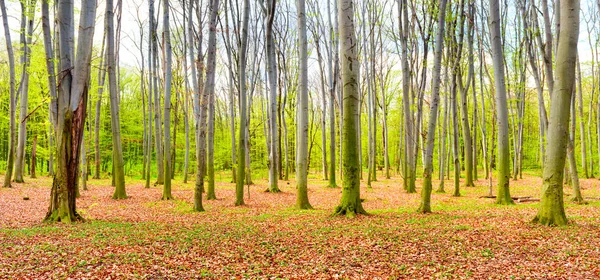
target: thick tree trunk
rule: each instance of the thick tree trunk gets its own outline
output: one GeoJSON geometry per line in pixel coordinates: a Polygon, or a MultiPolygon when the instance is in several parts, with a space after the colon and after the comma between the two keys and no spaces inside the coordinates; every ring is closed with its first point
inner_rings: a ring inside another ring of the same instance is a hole
{"type": "Polygon", "coordinates": [[[124,167],[120,127],[119,96],[117,85],[116,67],[114,33],[114,23],[113,0],[106,0],[106,12],[105,17],[106,21],[107,51],[106,63],[109,81],[109,85],[111,120],[112,143],[113,161],[113,176],[115,179],[115,191],[113,195],[113,199],[123,199],[127,198],[125,187],[124,171],[124,167]]]}
{"type": "Polygon", "coordinates": [[[360,63],[357,58],[357,40],[355,36],[354,11],[354,7],[353,0],[340,0],[339,9],[339,22],[341,53],[343,96],[343,130],[343,155],[342,159],[343,165],[343,184],[342,195],[340,205],[336,207],[335,212],[338,215],[346,215],[353,218],[356,214],[367,214],[363,208],[360,197],[360,178],[359,153],[356,148],[359,140],[358,130],[359,106],[358,70],[360,63]]]}
{"type": "Polygon", "coordinates": [[[510,173],[510,151],[508,121],[508,108],[506,96],[506,90],[504,70],[504,62],[500,28],[499,0],[490,0],[490,34],[492,47],[496,94],[496,104],[498,131],[498,152],[499,158],[498,162],[497,195],[496,204],[513,204],[509,189],[510,173]]]}
{"type": "Polygon", "coordinates": [[[421,203],[418,212],[425,213],[431,213],[431,208],[430,204],[432,188],[433,166],[433,156],[435,140],[435,134],[438,117],[439,94],[441,82],[440,74],[441,70],[441,65],[443,50],[443,43],[446,12],[446,0],[441,0],[439,4],[438,29],[435,42],[434,65],[431,84],[432,86],[432,98],[430,104],[430,108],[425,155],[423,188],[421,192],[421,203]]]}
{"type": "Polygon", "coordinates": [[[566,151],[568,140],[568,130],[570,102],[575,82],[576,61],[579,29],[579,16],[580,4],[579,0],[563,0],[560,7],[561,18],[564,22],[560,26],[561,38],[558,45],[556,66],[557,80],[552,98],[550,116],[550,123],[548,133],[547,152],[544,165],[543,176],[543,184],[540,205],[534,222],[546,225],[564,225],[568,223],[564,209],[563,194],[563,180],[566,151]]]}
{"type": "Polygon", "coordinates": [[[59,51],[60,55],[59,70],[61,83],[59,85],[57,93],[57,120],[55,129],[57,137],[56,151],[57,157],[57,171],[54,177],[50,198],[50,204],[45,220],[67,222],[82,220],[81,216],[76,211],[76,195],[80,149],[83,134],[89,83],[90,65],[91,59],[96,10],[96,1],[92,0],[82,1],[81,11],[80,30],[78,34],[77,55],[73,56],[72,34],[74,29],[72,21],[73,15],[73,0],[59,0],[58,5],[59,51]]]}
{"type": "Polygon", "coordinates": [[[10,76],[9,85],[10,89],[9,104],[9,117],[10,121],[9,128],[9,138],[7,162],[7,167],[4,180],[3,187],[7,188],[11,188],[11,180],[14,163],[15,153],[16,149],[15,144],[16,140],[15,138],[16,124],[15,120],[16,116],[16,103],[15,80],[15,70],[14,55],[12,45],[10,30],[8,24],[8,17],[4,0],[0,0],[0,9],[2,13],[3,25],[9,65],[9,78],[10,76]]]}

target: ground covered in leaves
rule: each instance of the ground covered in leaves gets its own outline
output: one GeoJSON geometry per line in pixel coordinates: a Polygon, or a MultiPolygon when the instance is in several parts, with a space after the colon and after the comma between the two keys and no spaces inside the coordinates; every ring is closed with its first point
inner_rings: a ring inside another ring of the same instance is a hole
{"type": "MultiPolygon", "coordinates": [[[[281,193],[264,193],[268,182],[257,179],[245,196],[247,206],[234,207],[234,186],[224,177],[217,185],[217,200],[204,202],[206,213],[192,213],[193,182],[185,184],[178,180],[174,181],[174,201],[161,201],[161,187],[144,188],[141,180],[127,179],[127,200],[111,200],[112,188],[109,180],[89,180],[89,187],[77,201],[78,210],[88,222],[67,225],[42,223],[49,201],[50,178],[28,179],[25,184],[14,184],[13,189],[0,189],[0,278],[171,278],[175,279],[207,277],[222,278],[362,278],[366,279],[389,278],[600,278],[600,181],[593,179],[582,180],[583,193],[589,202],[586,206],[566,202],[566,209],[571,225],[551,228],[530,223],[536,212],[538,202],[517,203],[513,206],[496,206],[493,199],[480,197],[488,194],[488,181],[479,180],[474,188],[461,188],[461,197],[451,197],[452,182],[446,181],[446,194],[433,194],[432,205],[433,214],[417,214],[420,194],[405,194],[400,178],[380,179],[370,189],[363,185],[361,190],[365,209],[371,214],[353,219],[330,216],[341,196],[341,189],[326,188],[326,181],[314,178],[309,181],[309,199],[315,210],[294,210],[295,194],[294,182],[280,181],[281,193]]],[[[532,175],[511,183],[512,196],[538,198],[542,180],[532,175]]],[[[568,186],[564,189],[567,195],[572,192],[568,186]]]]}

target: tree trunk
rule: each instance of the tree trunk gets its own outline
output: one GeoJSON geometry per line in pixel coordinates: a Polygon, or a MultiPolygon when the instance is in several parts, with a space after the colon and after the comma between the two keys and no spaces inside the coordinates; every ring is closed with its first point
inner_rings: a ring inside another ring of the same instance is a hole
{"type": "Polygon", "coordinates": [[[7,167],[4,180],[3,187],[7,188],[11,188],[11,180],[14,163],[15,153],[15,144],[16,140],[15,138],[16,124],[15,120],[16,116],[16,104],[15,81],[15,69],[14,56],[8,23],[8,19],[5,2],[4,0],[0,0],[0,9],[2,13],[3,25],[7,50],[9,67],[10,85],[9,108],[10,113],[9,117],[10,121],[9,128],[9,138],[7,162],[7,167]]]}
{"type": "Polygon", "coordinates": [[[149,38],[151,39],[152,59],[152,64],[151,68],[154,97],[154,110],[155,132],[156,159],[157,167],[157,180],[154,185],[159,185],[164,184],[164,178],[165,174],[164,165],[164,152],[162,132],[160,105],[160,100],[158,82],[158,76],[157,71],[158,67],[158,43],[157,24],[154,18],[154,0],[149,0],[149,8],[150,20],[151,35],[149,38]]]}
{"type": "Polygon", "coordinates": [[[244,0],[243,11],[243,17],[241,35],[241,42],[239,46],[240,50],[239,68],[240,98],[239,105],[240,109],[240,124],[238,150],[238,173],[236,185],[236,199],[235,206],[245,205],[243,197],[245,172],[246,161],[244,159],[246,154],[247,132],[247,123],[246,119],[247,115],[246,110],[246,73],[247,55],[248,33],[248,28],[250,13],[250,5],[249,0],[244,0]]]}
{"type": "Polygon", "coordinates": [[[32,41],[34,24],[35,7],[35,0],[30,3],[26,1],[21,2],[22,12],[22,28],[21,32],[22,49],[23,53],[22,57],[23,69],[21,77],[20,92],[20,103],[19,124],[16,157],[14,169],[15,169],[15,176],[14,181],[20,183],[24,182],[24,178],[25,150],[27,142],[27,125],[28,107],[29,71],[31,56],[31,50],[30,46],[32,41]],[[27,30],[23,27],[27,21],[27,30]]]}
{"type": "Polygon", "coordinates": [[[499,0],[490,0],[490,34],[492,47],[496,94],[496,104],[498,131],[498,152],[499,158],[498,162],[497,195],[496,204],[513,204],[509,189],[510,171],[510,151],[508,121],[508,108],[506,96],[506,90],[504,70],[504,62],[500,28],[499,0]]]}
{"type": "Polygon", "coordinates": [[[307,185],[308,159],[308,135],[309,131],[308,122],[308,62],[306,22],[305,0],[298,0],[296,3],[298,13],[297,17],[299,56],[299,72],[297,105],[298,105],[297,121],[296,172],[297,192],[296,207],[300,209],[312,209],[308,199],[307,185]]]}
{"type": "Polygon", "coordinates": [[[107,54],[106,61],[109,83],[110,104],[111,118],[112,145],[114,173],[112,174],[115,179],[115,191],[113,195],[113,199],[123,199],[127,198],[125,187],[124,171],[124,167],[120,127],[119,96],[117,85],[117,80],[116,71],[114,21],[113,0],[106,0],[106,18],[107,54]]]}
{"type": "MultiPolygon", "coordinates": [[[[583,105],[582,90],[583,92],[582,83],[581,69],[579,59],[577,59],[577,75],[578,86],[577,97],[578,111],[580,119],[580,128],[581,152],[581,156],[582,166],[584,173],[585,178],[590,178],[588,171],[587,158],[587,147],[585,127],[584,118],[583,105]]],[[[573,122],[575,122],[575,118],[573,118],[573,122]]]]}
{"type": "Polygon", "coordinates": [[[355,148],[359,139],[358,130],[359,106],[358,69],[360,64],[357,58],[357,41],[355,35],[354,12],[354,7],[353,0],[340,0],[338,14],[339,12],[339,22],[341,53],[343,96],[343,134],[343,155],[342,159],[343,165],[343,184],[342,195],[340,205],[336,207],[335,212],[338,215],[346,215],[353,218],[356,214],[367,214],[363,208],[360,197],[360,178],[359,151],[355,148]]]}
{"type": "Polygon", "coordinates": [[[412,193],[416,192],[415,179],[415,164],[416,160],[414,156],[415,141],[416,137],[414,134],[414,125],[412,121],[412,115],[410,93],[410,77],[408,57],[408,49],[407,45],[409,29],[408,8],[407,0],[399,0],[399,29],[401,45],[402,80],[404,125],[405,129],[405,157],[404,188],[408,193],[412,193]]]}
{"type": "Polygon", "coordinates": [[[89,78],[96,10],[96,0],[87,0],[82,2],[81,10],[80,31],[78,35],[77,56],[73,56],[72,34],[74,29],[72,22],[73,16],[73,0],[59,0],[58,7],[59,49],[60,56],[59,66],[61,82],[58,87],[57,96],[56,140],[57,168],[53,181],[48,212],[45,217],[45,221],[53,221],[70,222],[84,219],[76,211],[76,194],[80,148],[83,134],[89,83],[89,78]]]}
{"type": "Polygon", "coordinates": [[[37,135],[34,135],[34,137],[32,145],[31,158],[30,177],[32,178],[36,178],[36,173],[37,153],[36,154],[37,147],[37,135]]]}
{"type": "Polygon", "coordinates": [[[579,178],[577,167],[577,163],[575,155],[574,147],[576,124],[575,99],[574,93],[572,96],[570,109],[571,111],[571,119],[572,117],[570,133],[567,146],[567,153],[569,165],[571,184],[573,191],[573,195],[571,201],[581,204],[585,203],[581,193],[579,178]]]}
{"type": "Polygon", "coordinates": [[[171,103],[172,57],[169,21],[169,0],[163,0],[163,34],[165,58],[165,65],[164,108],[164,159],[164,171],[163,175],[164,182],[162,198],[164,200],[169,200],[173,199],[171,191],[171,171],[172,167],[171,158],[171,130],[170,126],[171,122],[171,103]]]}
{"type": "Polygon", "coordinates": [[[329,29],[329,53],[328,57],[329,89],[329,113],[330,145],[329,180],[328,187],[333,188],[337,188],[336,177],[336,138],[335,115],[334,105],[339,65],[338,60],[338,52],[336,43],[338,38],[337,30],[332,23],[331,19],[330,2],[329,0],[327,2],[327,6],[329,29]]]}
{"type": "Polygon", "coordinates": [[[579,32],[579,16],[580,4],[579,0],[563,0],[560,7],[560,11],[563,22],[560,26],[560,38],[557,51],[556,71],[557,75],[555,91],[552,95],[552,105],[550,113],[550,123],[548,133],[547,152],[544,165],[543,176],[543,185],[539,209],[534,222],[546,225],[564,225],[568,223],[564,209],[563,194],[563,180],[566,151],[568,140],[568,130],[570,102],[575,80],[577,48],[579,32]]]}
{"type": "Polygon", "coordinates": [[[425,213],[430,213],[431,209],[430,205],[432,188],[433,164],[433,156],[435,140],[435,134],[438,117],[438,111],[439,95],[441,80],[440,75],[443,50],[443,43],[446,12],[446,0],[441,0],[439,4],[438,29],[435,42],[434,65],[432,80],[432,98],[430,104],[430,108],[425,155],[423,188],[421,192],[421,203],[418,212],[425,213]]]}
{"type": "MultiPolygon", "coordinates": [[[[209,100],[203,100],[203,103],[208,102],[208,144],[207,159],[208,163],[207,168],[208,177],[207,200],[212,200],[216,199],[214,181],[214,129],[215,109],[214,105],[215,99],[214,95],[216,64],[216,35],[219,0],[212,0],[210,6],[209,36],[208,40],[207,59],[206,80],[203,97],[209,100]]],[[[201,118],[202,125],[206,120],[205,113],[202,113],[201,118]]],[[[203,145],[205,141],[201,134],[200,143],[203,145]]]]}

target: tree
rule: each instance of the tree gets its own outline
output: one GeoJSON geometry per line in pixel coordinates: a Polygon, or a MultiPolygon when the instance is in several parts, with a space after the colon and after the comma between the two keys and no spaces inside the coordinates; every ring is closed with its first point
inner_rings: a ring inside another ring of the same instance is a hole
{"type": "Polygon", "coordinates": [[[415,170],[416,158],[412,155],[414,155],[415,142],[416,138],[413,132],[415,132],[411,107],[410,90],[410,77],[408,55],[408,34],[409,30],[408,7],[407,0],[398,0],[399,18],[399,33],[401,44],[402,89],[403,94],[402,98],[403,102],[405,135],[404,180],[404,188],[408,193],[412,193],[416,192],[415,179],[415,170]]]}
{"type": "Polygon", "coordinates": [[[157,73],[156,72],[158,68],[158,58],[157,25],[154,18],[154,0],[149,0],[149,22],[150,34],[149,38],[150,42],[150,48],[152,51],[152,55],[148,56],[152,63],[149,63],[151,80],[152,83],[150,92],[153,92],[154,104],[155,137],[156,158],[157,168],[157,180],[155,184],[164,184],[164,152],[162,135],[161,130],[162,127],[160,119],[161,112],[160,111],[160,103],[158,83],[157,73]]]}
{"type": "Polygon", "coordinates": [[[106,25],[106,31],[107,53],[106,61],[109,83],[110,106],[111,116],[113,164],[113,175],[115,183],[115,191],[113,195],[113,199],[123,199],[127,198],[125,187],[123,153],[122,148],[120,126],[119,99],[119,95],[117,87],[116,64],[115,53],[114,14],[113,0],[106,0],[106,11],[105,15],[106,25]]]}
{"type": "Polygon", "coordinates": [[[273,25],[275,17],[276,6],[277,0],[267,0],[267,7],[262,6],[266,17],[265,32],[267,67],[269,86],[269,129],[270,127],[269,136],[269,180],[270,183],[268,191],[274,193],[280,192],[278,185],[279,172],[277,163],[279,158],[278,152],[279,146],[279,141],[277,117],[277,92],[278,88],[277,81],[277,66],[275,54],[275,47],[273,25]]]}
{"type": "MultiPolygon", "coordinates": [[[[297,131],[296,175],[297,191],[296,207],[300,209],[313,209],[308,200],[307,186],[308,160],[308,135],[309,131],[308,122],[308,64],[306,20],[305,0],[299,0],[296,2],[298,15],[297,17],[298,31],[299,59],[299,78],[298,85],[299,89],[298,96],[297,131]]],[[[275,0],[270,0],[274,2],[275,0]]]]}
{"type": "MultiPolygon", "coordinates": [[[[206,80],[203,97],[209,99],[201,101],[208,103],[209,108],[208,125],[208,164],[207,168],[208,174],[208,181],[207,200],[212,200],[216,199],[214,183],[214,116],[215,112],[214,104],[215,100],[214,95],[216,64],[216,39],[217,19],[219,4],[219,0],[211,0],[210,9],[209,32],[207,55],[207,59],[206,80]]],[[[206,120],[205,113],[201,113],[201,119],[202,125],[206,120]]],[[[204,146],[204,139],[201,134],[200,142],[204,146]]]]}
{"type": "Polygon", "coordinates": [[[560,26],[560,35],[556,56],[556,82],[551,98],[550,116],[546,149],[546,155],[544,162],[542,192],[538,212],[533,221],[545,225],[566,225],[568,221],[564,210],[563,193],[563,181],[566,152],[569,131],[570,105],[575,81],[577,49],[579,32],[579,20],[580,0],[562,0],[560,4],[560,16],[563,21],[560,26]]]}
{"type": "Polygon", "coordinates": [[[15,70],[14,55],[12,45],[10,30],[8,24],[8,19],[5,2],[4,0],[0,0],[0,9],[2,13],[3,24],[9,65],[10,87],[9,106],[9,116],[10,120],[9,129],[9,141],[7,161],[7,168],[4,180],[3,187],[10,188],[15,155],[15,146],[16,138],[15,140],[16,122],[15,124],[16,106],[15,81],[15,70]]]}
{"type": "Polygon", "coordinates": [[[35,9],[35,1],[21,1],[22,14],[21,21],[21,32],[22,54],[21,56],[22,68],[21,82],[19,86],[20,92],[19,96],[20,102],[19,124],[16,155],[14,170],[15,174],[14,182],[24,182],[23,176],[25,163],[25,149],[27,141],[27,128],[28,108],[29,88],[31,56],[31,47],[33,34],[35,9]],[[27,25],[27,29],[25,29],[25,25],[27,25]]]}
{"type": "Polygon", "coordinates": [[[360,63],[357,57],[357,40],[355,36],[354,9],[354,5],[353,0],[340,0],[338,9],[341,51],[341,57],[343,108],[343,143],[342,151],[343,173],[343,185],[341,201],[335,210],[335,214],[353,217],[357,214],[367,214],[363,208],[360,197],[360,176],[359,153],[356,148],[359,140],[358,130],[359,106],[358,70],[360,63]]]}
{"type": "Polygon", "coordinates": [[[56,141],[57,168],[54,177],[50,197],[50,204],[45,219],[47,221],[58,221],[67,223],[84,219],[76,211],[76,195],[80,149],[83,134],[88,92],[88,88],[96,10],[96,0],[82,0],[79,32],[77,42],[77,52],[75,57],[71,36],[74,32],[73,19],[74,13],[73,0],[58,0],[57,16],[59,32],[58,44],[59,58],[59,77],[61,82],[58,86],[56,108],[56,123],[55,127],[56,141]]]}
{"type": "Polygon", "coordinates": [[[421,192],[421,204],[417,212],[427,213],[431,212],[430,204],[432,187],[433,165],[433,154],[435,139],[435,133],[438,116],[439,95],[441,80],[440,76],[441,68],[441,63],[443,51],[444,33],[446,12],[446,0],[441,0],[439,4],[438,27],[436,38],[436,43],[434,57],[434,66],[431,86],[432,84],[432,99],[430,105],[430,112],[426,143],[424,176],[423,184],[423,188],[421,192]]]}
{"type": "Polygon", "coordinates": [[[171,105],[172,61],[172,56],[169,21],[169,0],[163,0],[163,31],[164,49],[166,60],[165,60],[164,105],[164,151],[163,149],[164,156],[163,158],[164,162],[164,181],[162,200],[168,200],[173,199],[171,192],[171,171],[172,167],[171,156],[171,133],[170,129],[171,119],[171,105]]]}
{"type": "MultiPolygon", "coordinates": [[[[57,97],[56,92],[57,89],[56,84],[54,51],[52,45],[52,40],[50,28],[49,11],[49,0],[42,0],[42,28],[44,47],[46,58],[46,65],[48,77],[48,88],[51,100],[48,104],[49,119],[52,127],[56,125],[56,121],[54,117],[57,114],[55,110],[57,97]]],[[[50,177],[54,175],[53,166],[53,153],[50,153],[48,164],[49,173],[50,177]]],[[[48,139],[48,150],[52,149],[53,143],[53,139],[52,128],[49,128],[48,139]]],[[[11,172],[7,172],[8,175],[11,172]]]]}
{"type": "Polygon", "coordinates": [[[239,46],[239,58],[238,62],[239,72],[238,70],[239,78],[239,94],[240,124],[238,150],[238,164],[236,188],[236,198],[235,205],[237,206],[244,205],[243,192],[243,188],[246,177],[245,175],[246,161],[244,160],[246,153],[247,133],[248,125],[246,120],[247,116],[246,107],[246,73],[247,55],[248,33],[248,26],[250,14],[250,5],[249,0],[244,0],[243,5],[243,17],[241,35],[239,46]]]}
{"type": "Polygon", "coordinates": [[[498,132],[498,162],[497,195],[496,204],[512,204],[514,203],[510,195],[509,185],[510,175],[510,151],[508,121],[508,108],[506,96],[506,90],[504,70],[504,58],[501,39],[500,25],[499,0],[490,0],[490,31],[493,59],[495,88],[496,92],[496,104],[498,132]]]}

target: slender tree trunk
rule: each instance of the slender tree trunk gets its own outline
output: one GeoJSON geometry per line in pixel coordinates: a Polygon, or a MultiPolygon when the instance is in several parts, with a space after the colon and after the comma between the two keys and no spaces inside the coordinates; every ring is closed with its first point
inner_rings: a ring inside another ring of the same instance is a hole
{"type": "Polygon", "coordinates": [[[3,187],[7,188],[11,188],[11,180],[14,163],[16,147],[15,146],[16,141],[15,137],[16,133],[16,124],[15,120],[16,116],[16,104],[15,81],[15,70],[14,55],[12,45],[10,30],[8,24],[8,19],[5,2],[4,0],[0,0],[0,9],[2,13],[3,25],[8,56],[10,84],[9,109],[10,113],[9,117],[10,121],[9,127],[9,138],[7,162],[7,167],[4,180],[3,187]]]}
{"type": "Polygon", "coordinates": [[[414,125],[412,121],[412,115],[410,93],[410,77],[408,57],[408,49],[407,45],[409,28],[408,9],[408,5],[406,0],[398,0],[399,14],[399,29],[401,45],[402,82],[403,92],[403,102],[405,134],[405,157],[404,188],[408,193],[412,193],[416,192],[415,179],[415,164],[416,160],[414,156],[415,141],[416,137],[414,134],[414,125]]]}
{"type": "Polygon", "coordinates": [[[238,173],[236,185],[236,200],[235,205],[237,206],[244,205],[243,193],[244,189],[245,167],[246,162],[244,158],[246,154],[247,132],[247,123],[246,119],[247,115],[246,110],[246,69],[247,55],[248,33],[248,26],[250,14],[250,5],[249,0],[244,0],[243,11],[243,17],[241,35],[241,41],[239,47],[240,51],[239,68],[240,98],[240,124],[238,150],[238,173]]]}
{"type": "Polygon", "coordinates": [[[336,41],[338,38],[337,32],[337,27],[334,27],[331,20],[330,1],[328,0],[327,5],[329,29],[329,52],[328,59],[329,87],[329,113],[330,145],[329,180],[328,187],[333,188],[337,188],[336,177],[336,138],[335,115],[335,111],[334,107],[335,101],[335,96],[338,73],[338,54],[336,41]]]}
{"type": "Polygon", "coordinates": [[[149,0],[149,7],[151,35],[149,38],[151,39],[152,59],[151,74],[152,72],[152,85],[154,96],[154,111],[155,133],[156,158],[157,168],[157,180],[154,185],[160,185],[164,184],[164,178],[165,174],[164,165],[164,151],[162,135],[163,135],[161,121],[160,100],[158,82],[158,76],[157,72],[158,66],[158,43],[157,24],[154,17],[154,0],[149,0]]]}
{"type": "Polygon", "coordinates": [[[113,158],[113,176],[115,179],[115,191],[113,195],[113,199],[123,199],[127,198],[125,187],[123,154],[120,130],[119,97],[117,85],[115,50],[114,33],[114,24],[113,20],[114,16],[113,8],[113,0],[106,0],[106,25],[107,47],[107,58],[106,62],[109,81],[109,86],[111,118],[112,144],[113,158]]]}
{"type": "Polygon", "coordinates": [[[496,204],[513,204],[509,189],[510,173],[510,151],[508,121],[508,108],[506,96],[506,90],[504,70],[504,62],[500,28],[499,0],[490,0],[490,35],[492,48],[495,79],[497,120],[498,126],[498,149],[499,161],[498,159],[497,197],[496,204]]]}
{"type": "Polygon", "coordinates": [[[567,156],[568,156],[571,184],[573,191],[573,195],[571,201],[581,204],[585,202],[582,196],[581,191],[578,172],[577,167],[577,161],[575,155],[574,146],[576,126],[575,98],[575,94],[572,95],[570,110],[571,110],[571,119],[572,117],[570,133],[567,146],[567,156]]]}
{"type": "MultiPolygon", "coordinates": [[[[208,138],[207,140],[208,144],[207,159],[208,163],[207,167],[208,177],[207,200],[212,200],[216,199],[215,191],[214,156],[214,138],[215,102],[215,92],[216,53],[217,49],[216,44],[217,20],[219,4],[219,0],[212,0],[210,7],[209,36],[208,41],[207,58],[206,81],[204,89],[205,92],[204,97],[208,97],[208,138]]],[[[203,139],[201,137],[201,143],[204,143],[203,139]]]]}
{"type": "MultiPolygon", "coordinates": [[[[584,173],[585,178],[590,178],[588,170],[587,159],[587,145],[585,128],[583,106],[583,102],[582,93],[583,89],[582,86],[582,82],[581,69],[579,59],[577,59],[577,78],[578,86],[577,97],[578,111],[580,119],[580,128],[581,152],[581,156],[582,166],[584,173]]],[[[573,122],[575,122],[575,118],[573,118],[573,122]]]]}
{"type": "Polygon", "coordinates": [[[308,61],[306,21],[305,0],[298,0],[296,3],[298,15],[297,16],[299,54],[299,66],[298,95],[297,136],[296,169],[297,194],[296,207],[300,209],[312,209],[308,199],[307,185],[308,161],[308,135],[309,131],[308,122],[308,108],[309,104],[308,95],[308,61]]]}
{"type": "Polygon", "coordinates": [[[458,122],[458,117],[457,94],[457,78],[455,70],[453,70],[451,86],[451,96],[452,118],[453,129],[452,142],[452,146],[454,169],[454,189],[453,196],[457,197],[461,195],[460,192],[460,174],[461,170],[459,152],[459,143],[458,139],[459,135],[458,122]]]}
{"type": "Polygon", "coordinates": [[[24,178],[25,150],[27,142],[27,125],[28,107],[29,71],[31,56],[31,50],[30,46],[32,42],[34,24],[35,6],[35,0],[30,1],[32,2],[26,1],[21,2],[22,12],[22,36],[21,40],[23,45],[22,47],[23,51],[22,60],[23,66],[23,70],[19,87],[21,90],[19,95],[20,99],[20,103],[19,124],[17,144],[16,157],[14,169],[15,169],[15,176],[14,181],[20,183],[24,182],[24,178]],[[27,21],[27,30],[23,27],[27,21]]]}
{"type": "Polygon", "coordinates": [[[33,144],[32,142],[31,160],[30,177],[32,178],[36,178],[36,173],[37,153],[36,154],[37,147],[37,135],[38,134],[34,135],[33,144]]]}
{"type": "Polygon", "coordinates": [[[564,209],[563,194],[563,176],[568,138],[568,129],[570,102],[575,80],[576,61],[579,30],[579,15],[580,5],[579,0],[562,0],[560,8],[561,18],[563,22],[560,26],[560,38],[557,51],[556,71],[558,78],[552,98],[550,116],[550,123],[548,133],[547,152],[544,165],[543,176],[543,184],[540,205],[534,222],[546,225],[564,225],[568,223],[564,209]]]}
{"type": "MultiPolygon", "coordinates": [[[[445,193],[444,186],[444,180],[445,182],[444,173],[445,168],[446,148],[447,129],[448,119],[448,94],[446,94],[444,100],[444,117],[442,125],[443,129],[442,130],[441,137],[440,159],[439,169],[440,171],[440,182],[437,190],[435,191],[438,193],[445,193]]],[[[446,72],[447,74],[447,69],[446,72]]],[[[447,82],[447,77],[446,80],[447,82]]]]}
{"type": "Polygon", "coordinates": [[[164,158],[163,156],[164,164],[164,169],[163,178],[164,182],[162,198],[164,200],[174,199],[171,192],[171,171],[172,167],[171,158],[171,130],[170,126],[171,122],[171,105],[172,61],[171,43],[169,21],[169,0],[163,0],[163,34],[165,58],[165,69],[164,104],[164,158]]]}
{"type": "Polygon", "coordinates": [[[446,0],[441,0],[439,4],[438,29],[435,42],[434,65],[432,80],[432,98],[430,104],[430,110],[428,126],[427,139],[425,154],[423,188],[421,192],[421,203],[418,212],[425,213],[431,213],[431,208],[430,203],[431,199],[433,168],[433,157],[435,138],[435,134],[438,117],[438,111],[439,95],[441,80],[440,75],[443,50],[443,43],[446,12],[446,0]]]}

